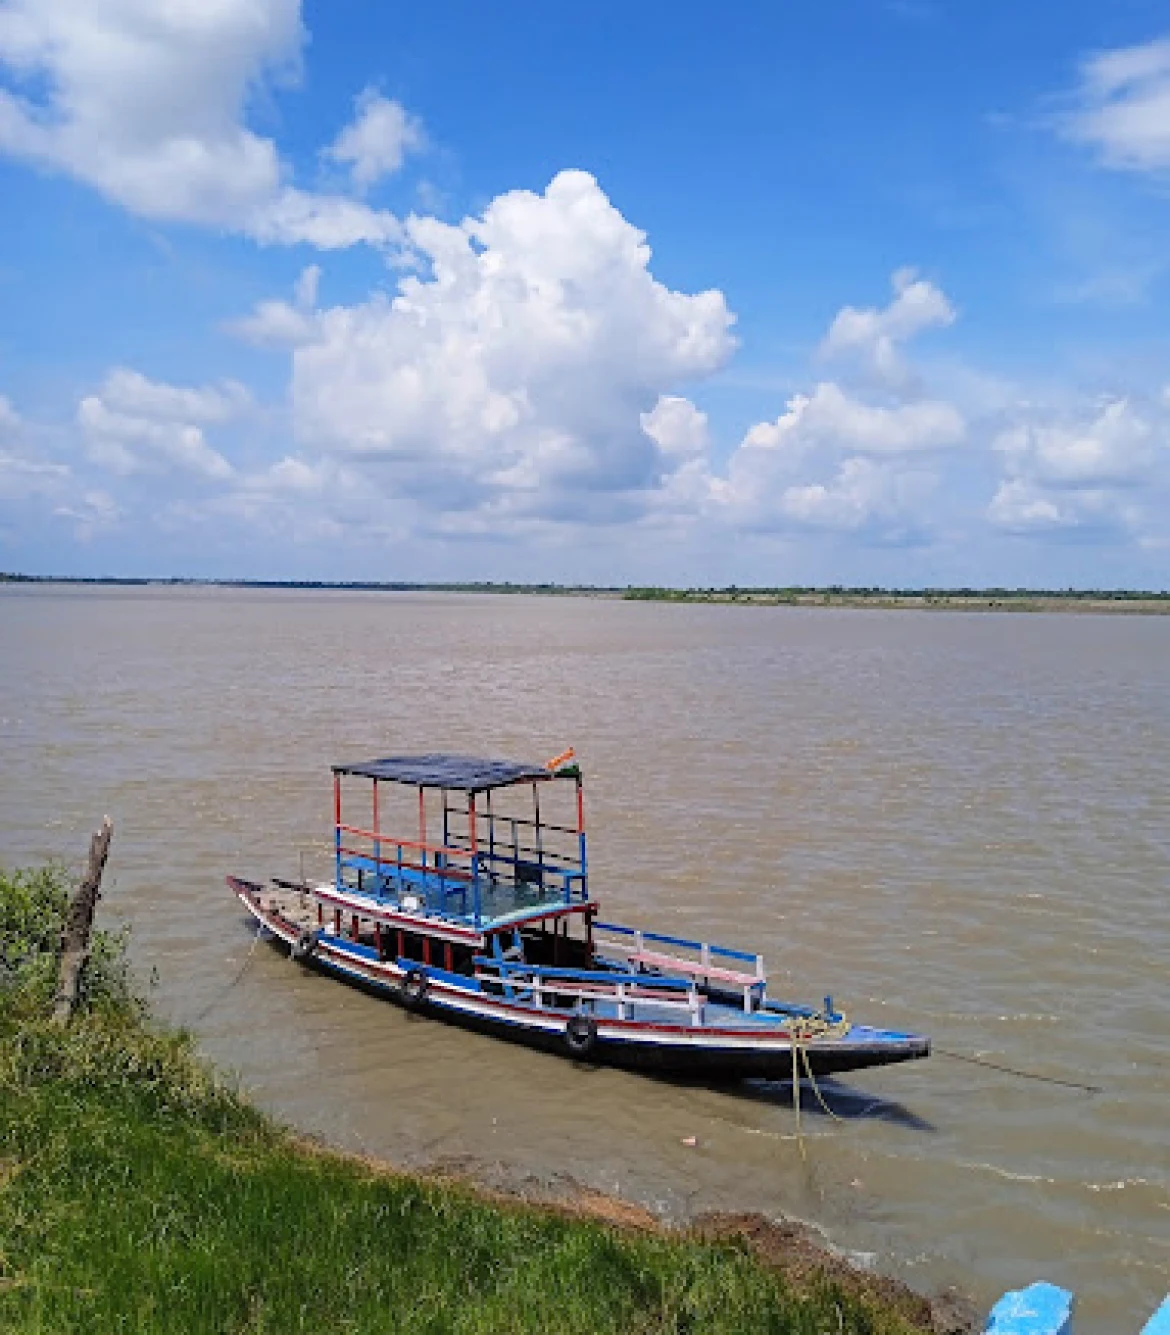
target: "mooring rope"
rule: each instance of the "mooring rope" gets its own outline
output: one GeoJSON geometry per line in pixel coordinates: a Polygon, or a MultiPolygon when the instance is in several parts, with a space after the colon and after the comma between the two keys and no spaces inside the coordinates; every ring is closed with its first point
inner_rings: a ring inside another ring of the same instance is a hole
{"type": "Polygon", "coordinates": [[[227,986],[213,997],[211,1001],[193,1018],[192,1024],[199,1024],[236,985],[242,978],[252,959],[257,945],[261,939],[265,929],[261,922],[258,928],[243,962],[235,975],[227,986]]]}
{"type": "Polygon", "coordinates": [[[1049,1076],[1012,1067],[984,1059],[962,1054],[932,1046],[932,1054],[947,1057],[958,1061],[980,1066],[1025,1079],[1043,1082],[1091,1093],[1102,1093],[1102,1087],[1095,1085],[1049,1076]]]}
{"type": "Polygon", "coordinates": [[[803,1160],[808,1160],[801,1125],[801,1094],[798,1070],[798,1041],[790,1028],[790,1046],[792,1062],[792,1094],[795,1116],[796,1134],[798,1146],[803,1160]]]}
{"type": "Polygon", "coordinates": [[[849,1031],[850,1022],[844,1013],[833,1015],[790,1016],[788,1027],[792,1060],[792,1086],[797,1138],[802,1158],[807,1159],[801,1122],[801,1104],[799,1063],[803,1066],[818,1102],[826,1114],[838,1121],[844,1120],[831,1109],[824,1098],[814,1075],[809,1054],[809,1045],[814,1038],[841,1037],[849,1031]]]}
{"type": "MultiPolygon", "coordinates": [[[[831,1019],[824,1016],[792,1017],[789,1023],[790,1046],[792,1061],[792,1091],[796,1136],[802,1159],[808,1161],[802,1124],[800,1067],[802,1066],[819,1105],[826,1114],[837,1121],[845,1120],[826,1103],[813,1071],[809,1051],[811,1040],[823,1037],[839,1037],[849,1030],[849,1020],[842,1014],[831,1019]]],[[[932,1046],[933,1054],[1014,1076],[1090,1093],[1100,1093],[1102,1087],[1021,1069],[932,1046]]]]}
{"type": "Polygon", "coordinates": [[[826,1114],[835,1120],[842,1121],[841,1117],[832,1110],[826,1102],[820,1090],[811,1066],[807,1044],[801,1044],[800,1049],[802,1059],[808,1078],[818,1102],[826,1114]]]}

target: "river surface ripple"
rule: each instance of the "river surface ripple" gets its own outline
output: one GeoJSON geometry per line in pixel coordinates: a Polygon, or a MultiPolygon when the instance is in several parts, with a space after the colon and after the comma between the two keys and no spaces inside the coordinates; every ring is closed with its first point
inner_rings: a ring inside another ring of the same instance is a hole
{"type": "Polygon", "coordinates": [[[984,1302],[1041,1276],[1077,1290],[1082,1331],[1136,1331],[1170,1283],[1170,618],[922,613],[660,605],[589,599],[206,589],[8,588],[0,592],[0,858],[10,865],[47,855],[78,859],[103,811],[117,820],[106,903],[131,924],[136,962],[155,973],[160,1013],[195,1028],[204,1047],[272,1111],[335,1142],[408,1164],[471,1158],[499,1172],[555,1181],[561,1173],[680,1218],[703,1209],[753,1209],[807,1219],[838,1245],[924,1289],[955,1282],[984,1302]],[[573,744],[585,767],[593,886],[610,917],[765,951],[780,995],[833,998],[858,1018],[928,1031],[938,1047],[1104,1087],[1097,1096],[1011,1077],[943,1058],[826,1083],[841,1122],[805,1110],[806,1163],[784,1086],[722,1091],[585,1068],[413,1017],[259,949],[233,987],[252,940],[222,876],[317,873],[330,822],[330,761],[443,748],[541,760],[573,744]]]}

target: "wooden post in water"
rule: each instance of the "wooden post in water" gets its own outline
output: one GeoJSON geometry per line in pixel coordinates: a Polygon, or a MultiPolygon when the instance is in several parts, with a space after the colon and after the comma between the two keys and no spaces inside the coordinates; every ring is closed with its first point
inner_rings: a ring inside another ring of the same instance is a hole
{"type": "Polygon", "coordinates": [[[100,896],[100,883],[107,859],[113,828],[110,818],[106,816],[99,831],[92,834],[87,869],[69,906],[61,936],[61,953],[57,986],[52,1017],[55,1023],[63,1026],[69,1023],[77,1003],[83,973],[90,954],[90,941],[97,900],[100,896]]]}

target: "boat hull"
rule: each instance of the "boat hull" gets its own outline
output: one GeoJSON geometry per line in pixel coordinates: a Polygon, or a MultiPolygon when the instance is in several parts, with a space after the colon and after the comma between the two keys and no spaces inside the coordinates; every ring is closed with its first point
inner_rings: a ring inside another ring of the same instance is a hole
{"type": "MultiPolygon", "coordinates": [[[[389,960],[382,960],[342,939],[323,935],[301,963],[427,1017],[571,1059],[671,1077],[726,1083],[749,1078],[792,1079],[793,1046],[784,1030],[760,1027],[758,1031],[599,1018],[585,1050],[571,1042],[566,1032],[568,1013],[536,1009],[467,986],[467,982],[437,969],[421,969],[427,985],[414,993],[403,987],[410,971],[389,960]]],[[[819,1076],[915,1060],[929,1055],[928,1038],[854,1028],[846,1036],[809,1039],[798,1044],[799,1070],[819,1076]]],[[[293,953],[303,927],[263,907],[261,886],[229,876],[228,882],[249,912],[281,948],[293,953]]]]}

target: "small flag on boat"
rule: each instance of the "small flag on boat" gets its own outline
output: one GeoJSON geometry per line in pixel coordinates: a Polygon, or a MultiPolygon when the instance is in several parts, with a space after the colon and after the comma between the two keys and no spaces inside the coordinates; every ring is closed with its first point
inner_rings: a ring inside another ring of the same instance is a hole
{"type": "Polygon", "coordinates": [[[546,768],[551,772],[555,772],[575,759],[575,752],[574,748],[570,747],[563,752],[546,763],[546,768]]]}

